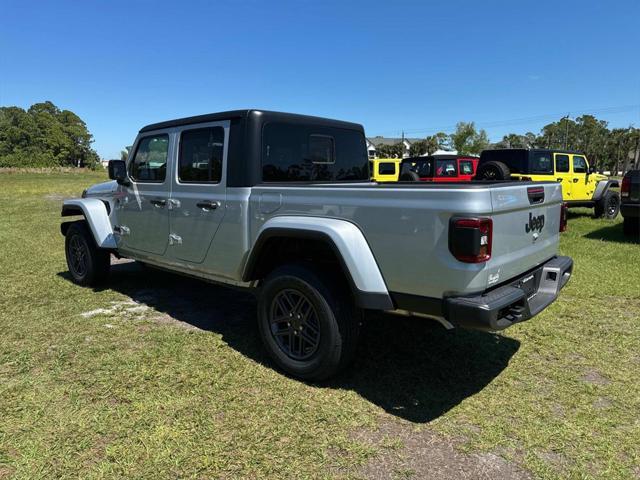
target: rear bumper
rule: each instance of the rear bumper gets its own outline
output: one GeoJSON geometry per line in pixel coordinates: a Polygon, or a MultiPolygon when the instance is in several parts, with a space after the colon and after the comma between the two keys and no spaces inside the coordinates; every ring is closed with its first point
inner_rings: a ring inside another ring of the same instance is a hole
{"type": "Polygon", "coordinates": [[[621,213],[624,218],[636,218],[640,217],[640,203],[622,203],[620,209],[621,213]]]}
{"type": "Polygon", "coordinates": [[[560,256],[552,259],[540,266],[503,286],[475,296],[463,297],[448,297],[443,302],[443,310],[444,316],[452,325],[468,328],[497,331],[502,330],[516,323],[527,320],[538,314],[556,299],[560,290],[564,287],[569,280],[572,273],[573,261],[570,257],[560,256]]]}

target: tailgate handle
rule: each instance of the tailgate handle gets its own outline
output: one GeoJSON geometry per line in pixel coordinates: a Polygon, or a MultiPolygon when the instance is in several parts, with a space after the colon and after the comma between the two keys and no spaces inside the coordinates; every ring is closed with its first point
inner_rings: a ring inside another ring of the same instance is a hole
{"type": "Polygon", "coordinates": [[[527,192],[530,204],[538,204],[544,202],[544,187],[528,187],[527,192]]]}

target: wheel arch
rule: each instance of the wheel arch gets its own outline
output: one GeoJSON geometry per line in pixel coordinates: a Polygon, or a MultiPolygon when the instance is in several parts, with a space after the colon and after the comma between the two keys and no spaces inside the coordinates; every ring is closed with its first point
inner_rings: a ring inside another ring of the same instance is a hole
{"type": "MultiPolygon", "coordinates": [[[[96,244],[99,248],[114,249],[117,247],[107,208],[102,200],[92,198],[86,198],[82,199],[76,199],[64,200],[61,213],[61,217],[76,216],[83,216],[87,222],[96,244]]],[[[66,222],[61,224],[61,233],[65,236],[71,222],[66,222]]]]}
{"type": "Polygon", "coordinates": [[[325,254],[330,251],[348,282],[357,305],[362,308],[381,310],[393,310],[394,306],[379,268],[368,244],[359,228],[352,223],[345,220],[324,218],[286,216],[288,217],[276,217],[266,222],[260,230],[245,263],[242,275],[242,281],[254,281],[262,279],[272,269],[286,261],[288,256],[279,256],[277,252],[292,245],[313,246],[315,254],[321,255],[317,247],[326,248],[325,254]]]}
{"type": "Polygon", "coordinates": [[[606,179],[608,180],[603,180],[599,181],[594,192],[593,196],[593,200],[596,201],[602,199],[605,194],[612,188],[620,188],[619,180],[610,179],[606,179]]]}

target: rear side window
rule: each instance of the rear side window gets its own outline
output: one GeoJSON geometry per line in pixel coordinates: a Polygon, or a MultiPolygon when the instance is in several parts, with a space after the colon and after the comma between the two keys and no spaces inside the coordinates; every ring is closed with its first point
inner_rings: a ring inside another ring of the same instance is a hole
{"type": "Polygon", "coordinates": [[[581,156],[574,155],[573,158],[573,169],[574,173],[586,173],[587,171],[587,166],[585,157],[581,156]]]}
{"type": "Polygon", "coordinates": [[[530,172],[536,174],[552,174],[553,170],[552,161],[550,152],[531,152],[530,161],[530,172]]]}
{"type": "Polygon", "coordinates": [[[166,134],[145,137],[139,140],[134,156],[129,166],[129,175],[135,181],[140,182],[161,183],[165,180],[166,174],[166,168],[168,152],[169,138],[166,134]]]}
{"type": "Polygon", "coordinates": [[[383,162],[379,164],[379,174],[382,175],[392,175],[396,173],[395,163],[391,162],[383,162]]]}
{"type": "Polygon", "coordinates": [[[265,125],[263,129],[262,167],[264,182],[309,181],[346,181],[369,180],[369,163],[364,136],[361,131],[311,125],[296,125],[274,122],[265,125]]]}
{"type": "Polygon", "coordinates": [[[224,146],[224,127],[210,127],[183,131],[180,140],[180,148],[178,170],[178,175],[181,182],[212,183],[219,183],[222,175],[222,166],[224,146]]]}
{"type": "Polygon", "coordinates": [[[569,172],[569,156],[567,155],[562,154],[558,154],[555,156],[556,166],[556,172],[563,173],[569,172]]]}
{"type": "Polygon", "coordinates": [[[469,161],[462,160],[459,162],[460,166],[460,171],[461,175],[471,175],[474,173],[473,170],[473,162],[469,161]]]}

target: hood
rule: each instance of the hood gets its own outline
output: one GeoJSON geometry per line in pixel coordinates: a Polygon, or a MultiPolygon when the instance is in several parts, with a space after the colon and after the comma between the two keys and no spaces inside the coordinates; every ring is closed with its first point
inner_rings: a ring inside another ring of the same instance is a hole
{"type": "Polygon", "coordinates": [[[608,180],[608,177],[605,175],[600,174],[596,173],[594,173],[590,175],[592,178],[599,182],[599,181],[608,180]]]}
{"type": "Polygon", "coordinates": [[[117,183],[114,179],[110,181],[104,182],[92,185],[85,190],[83,196],[95,196],[113,193],[117,190],[117,183]]]}

